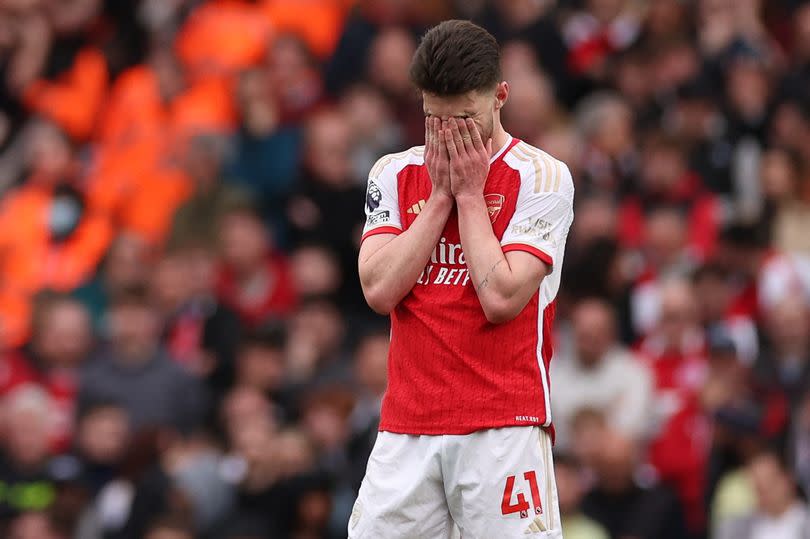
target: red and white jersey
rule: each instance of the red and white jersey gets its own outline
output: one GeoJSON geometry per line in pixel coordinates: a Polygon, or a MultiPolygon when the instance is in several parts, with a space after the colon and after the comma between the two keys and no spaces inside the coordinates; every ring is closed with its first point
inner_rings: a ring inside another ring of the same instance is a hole
{"type": "MultiPolygon", "coordinates": [[[[468,272],[459,233],[457,210],[453,209],[437,246],[413,289],[390,314],[392,323],[388,388],[383,401],[380,430],[406,434],[466,434],[482,429],[509,426],[551,426],[549,365],[552,357],[551,332],[567,234],[573,219],[574,186],[567,166],[540,150],[512,137],[492,158],[484,194],[494,233],[505,251],[528,251],[552,268],[521,313],[511,321],[497,326],[487,321],[468,272]]],[[[399,234],[412,224],[430,196],[432,186],[424,160],[424,147],[417,147],[381,158],[370,172],[366,202],[367,220],[362,238],[381,233],[399,234]]]]}

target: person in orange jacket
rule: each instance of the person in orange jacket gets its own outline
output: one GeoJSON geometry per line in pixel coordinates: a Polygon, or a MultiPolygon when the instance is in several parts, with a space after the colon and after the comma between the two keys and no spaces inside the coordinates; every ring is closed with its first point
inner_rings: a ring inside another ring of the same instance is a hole
{"type": "Polygon", "coordinates": [[[21,308],[32,294],[47,288],[59,291],[71,291],[91,277],[104,254],[113,234],[113,228],[106,215],[96,210],[90,205],[78,176],[71,146],[65,133],[54,124],[43,120],[34,124],[27,146],[26,159],[32,171],[26,182],[6,195],[0,204],[0,278],[4,284],[4,291],[0,296],[0,323],[17,337],[25,335],[27,308],[21,308]]]}

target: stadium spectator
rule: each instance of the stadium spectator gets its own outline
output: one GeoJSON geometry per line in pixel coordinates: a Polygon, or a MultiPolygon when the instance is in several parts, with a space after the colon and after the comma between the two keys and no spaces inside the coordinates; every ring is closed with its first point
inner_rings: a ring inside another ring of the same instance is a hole
{"type": "Polygon", "coordinates": [[[116,300],[109,311],[110,348],[98,358],[86,366],[80,380],[79,407],[86,406],[98,401],[120,402],[127,412],[135,429],[146,427],[168,426],[187,431],[199,425],[206,410],[206,396],[199,382],[168,356],[159,343],[159,325],[158,314],[142,293],[133,292],[116,300]]]}
{"type": "Polygon", "coordinates": [[[57,532],[50,516],[44,512],[35,512],[33,511],[24,513],[15,519],[9,527],[8,532],[9,539],[62,539],[63,535],[57,532]]]}
{"type": "Polygon", "coordinates": [[[285,377],[285,353],[287,337],[285,328],[280,325],[270,325],[258,329],[246,336],[241,340],[236,358],[234,384],[239,387],[257,390],[268,397],[282,409],[285,419],[293,415],[295,403],[291,400],[285,377]]]}
{"type": "Polygon", "coordinates": [[[375,332],[364,336],[357,345],[354,356],[354,376],[359,384],[358,395],[350,417],[351,439],[349,445],[349,449],[355,488],[359,488],[360,482],[365,471],[365,465],[376,438],[383,395],[387,386],[388,336],[386,332],[375,332]]]}
{"type": "Polygon", "coordinates": [[[514,88],[510,95],[510,102],[513,106],[504,111],[504,121],[510,125],[512,135],[523,140],[535,141],[540,139],[546,130],[553,128],[557,122],[558,111],[551,84],[547,77],[539,71],[526,73],[513,78],[514,88]]]}
{"type": "Polygon", "coordinates": [[[568,539],[608,539],[607,531],[600,525],[583,514],[581,507],[582,500],[586,493],[586,480],[581,472],[580,465],[571,457],[565,454],[555,454],[555,470],[561,515],[563,520],[562,526],[568,539]]]}
{"type": "MultiPolygon", "coordinates": [[[[169,235],[169,242],[175,245],[189,243],[193,241],[214,245],[216,237],[216,227],[222,213],[237,201],[245,199],[239,190],[221,181],[221,170],[226,151],[224,139],[215,135],[197,135],[189,141],[185,158],[188,177],[193,186],[191,196],[176,200],[178,203],[170,214],[173,218],[167,228],[171,228],[169,235]]],[[[171,204],[173,200],[166,200],[171,204]]]]}
{"type": "MultiPolygon", "coordinates": [[[[282,210],[284,201],[292,189],[297,175],[301,151],[302,136],[300,127],[296,124],[283,124],[275,92],[279,91],[266,70],[253,69],[243,72],[240,76],[236,93],[240,118],[240,128],[234,136],[234,147],[232,153],[227,159],[223,173],[227,181],[248,190],[262,201],[265,213],[272,215],[282,210]]],[[[282,226],[286,223],[278,218],[273,224],[282,226]]]]}
{"type": "Polygon", "coordinates": [[[558,446],[563,449],[570,449],[570,423],[579,411],[586,408],[599,409],[605,414],[611,427],[634,440],[643,440],[649,433],[652,420],[651,411],[653,400],[653,382],[652,375],[631,352],[621,346],[616,340],[615,319],[609,305],[603,301],[591,299],[578,302],[571,314],[574,338],[573,349],[570,354],[561,353],[552,365],[552,375],[557,385],[571,389],[552,393],[552,404],[554,411],[558,446]]]}
{"type": "Polygon", "coordinates": [[[681,506],[673,492],[663,485],[639,484],[633,476],[638,460],[638,446],[620,435],[608,430],[600,442],[594,461],[596,484],[583,500],[583,513],[603,526],[612,537],[637,537],[641,539],[678,539],[689,537],[684,522],[681,506]]]}
{"type": "Polygon", "coordinates": [[[87,200],[81,184],[81,176],[74,149],[64,133],[55,125],[43,121],[36,124],[30,132],[25,151],[26,163],[30,169],[30,175],[26,182],[6,195],[0,208],[0,221],[2,228],[0,235],[0,247],[7,254],[0,265],[0,274],[16,288],[30,294],[46,288],[69,292],[90,278],[112,240],[112,226],[106,216],[97,212],[87,200]]]}
{"type": "Polygon", "coordinates": [[[78,394],[80,371],[89,358],[94,343],[90,318],[85,308],[75,300],[59,296],[50,298],[44,296],[35,308],[32,326],[32,335],[29,345],[24,353],[25,361],[36,371],[36,380],[49,394],[52,402],[51,415],[51,438],[54,452],[66,451],[72,438],[76,399],[78,394]]]}
{"type": "Polygon", "coordinates": [[[708,446],[708,425],[700,405],[699,393],[706,379],[707,363],[704,335],[698,323],[694,291],[688,281],[676,281],[666,282],[661,293],[661,310],[655,329],[639,345],[638,353],[653,373],[654,385],[653,410],[656,425],[649,451],[650,461],[664,480],[675,488],[690,519],[690,529],[697,532],[703,525],[703,494],[708,446]]]}
{"type": "Polygon", "coordinates": [[[343,278],[339,261],[333,250],[326,245],[303,243],[291,255],[291,264],[296,288],[303,299],[334,296],[338,294],[343,278]]]}
{"type": "Polygon", "coordinates": [[[218,293],[224,304],[235,310],[244,324],[250,327],[255,327],[273,317],[281,317],[291,313],[296,303],[296,292],[293,287],[288,260],[285,255],[274,248],[259,216],[251,207],[237,206],[227,210],[218,220],[218,236],[222,262],[222,269],[219,280],[218,293]]]}
{"type": "Polygon", "coordinates": [[[22,513],[45,510],[51,506],[56,496],[56,485],[48,465],[50,460],[49,453],[50,417],[52,404],[46,392],[40,388],[32,385],[24,385],[17,388],[3,398],[2,403],[3,434],[2,455],[0,462],[0,482],[3,486],[4,497],[0,502],[0,525],[7,525],[10,519],[22,513]]]}
{"type": "Polygon", "coordinates": [[[723,539],[739,538],[746,539],[787,537],[804,538],[810,536],[810,513],[805,504],[798,496],[795,482],[782,459],[774,451],[766,451],[751,459],[747,471],[756,494],[757,504],[754,510],[749,514],[722,524],[716,537],[723,539]]]}
{"type": "Polygon", "coordinates": [[[99,401],[77,412],[76,440],[74,445],[75,455],[80,464],[79,481],[87,487],[92,495],[98,494],[112,481],[117,479],[128,450],[128,445],[133,435],[126,410],[116,403],[99,401]]]}
{"type": "Polygon", "coordinates": [[[755,367],[758,378],[764,382],[781,388],[788,396],[792,406],[796,406],[807,390],[810,374],[810,310],[802,298],[786,298],[767,311],[764,325],[766,344],[755,367]]]}
{"type": "Polygon", "coordinates": [[[808,254],[810,247],[802,231],[806,229],[806,225],[810,216],[808,212],[808,202],[807,171],[804,157],[794,150],[782,147],[773,147],[762,156],[761,171],[761,181],[763,185],[764,205],[763,213],[772,230],[774,245],[780,250],[808,254]]]}
{"type": "Polygon", "coordinates": [[[711,444],[706,472],[705,499],[709,502],[712,521],[711,529],[716,529],[717,522],[741,510],[740,500],[746,500],[745,489],[739,487],[744,483],[744,475],[741,469],[765,444],[775,444],[786,436],[790,409],[787,396],[780,387],[767,380],[757,380],[751,376],[751,368],[740,359],[732,339],[722,331],[710,331],[708,337],[708,374],[700,394],[701,404],[704,412],[711,422],[711,444]]]}
{"type": "Polygon", "coordinates": [[[740,311],[734,300],[734,287],[728,271],[717,263],[710,263],[698,267],[692,275],[692,281],[695,289],[701,323],[708,333],[722,334],[730,339],[741,361],[750,366],[755,360],[760,351],[759,346],[759,338],[756,322],[748,313],[740,311]]]}
{"type": "Polygon", "coordinates": [[[90,312],[93,320],[93,324],[96,331],[100,329],[110,301],[129,290],[147,287],[152,269],[152,264],[155,253],[144,239],[137,235],[129,233],[120,233],[112,242],[94,279],[74,291],[72,295],[82,302],[90,312]]]}
{"type": "Polygon", "coordinates": [[[312,113],[317,106],[327,99],[323,94],[321,77],[317,69],[317,63],[306,43],[295,34],[283,34],[274,39],[268,51],[266,61],[267,81],[274,90],[280,113],[280,119],[285,125],[299,123],[312,113]]]}
{"type": "Polygon", "coordinates": [[[350,370],[345,360],[344,341],[347,329],[345,322],[334,303],[324,299],[315,298],[308,301],[299,308],[290,321],[289,336],[287,343],[287,367],[290,380],[299,383],[309,382],[315,384],[324,382],[347,381],[350,377],[350,370]]]}
{"type": "Polygon", "coordinates": [[[633,124],[633,111],[622,98],[612,93],[601,92],[588,95],[578,104],[576,114],[576,125],[584,143],[583,153],[579,160],[583,175],[578,180],[577,187],[586,194],[593,190],[599,192],[614,192],[630,184],[638,166],[637,160],[636,136],[633,124]]]}

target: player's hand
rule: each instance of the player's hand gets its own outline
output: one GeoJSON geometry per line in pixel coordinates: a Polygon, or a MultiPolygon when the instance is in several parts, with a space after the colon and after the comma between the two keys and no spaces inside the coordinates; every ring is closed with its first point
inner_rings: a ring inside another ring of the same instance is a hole
{"type": "Polygon", "coordinates": [[[429,117],[425,119],[425,161],[432,184],[432,194],[447,196],[452,198],[452,193],[450,187],[449,157],[444,140],[442,129],[442,122],[439,118],[433,117],[429,117]]]}
{"type": "Polygon", "coordinates": [[[450,175],[451,191],[456,198],[464,196],[483,196],[483,190],[489,170],[489,164],[493,140],[489,139],[485,144],[475,123],[472,119],[451,119],[449,121],[449,129],[444,130],[445,142],[450,159],[450,175]]]}

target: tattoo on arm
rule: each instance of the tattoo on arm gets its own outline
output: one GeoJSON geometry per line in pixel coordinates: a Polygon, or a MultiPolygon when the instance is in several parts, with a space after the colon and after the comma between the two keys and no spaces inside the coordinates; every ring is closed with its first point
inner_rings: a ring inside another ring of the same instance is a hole
{"type": "Polygon", "coordinates": [[[500,263],[504,261],[504,259],[500,259],[502,260],[497,261],[488,272],[484,278],[479,284],[476,289],[477,292],[483,290],[488,284],[490,275],[493,273],[500,263]]]}

